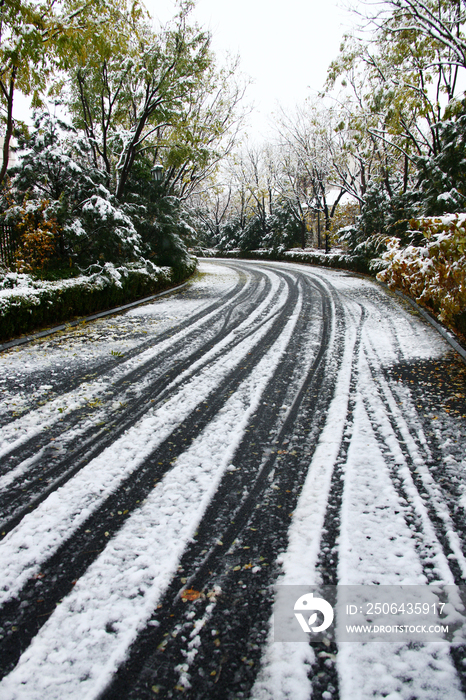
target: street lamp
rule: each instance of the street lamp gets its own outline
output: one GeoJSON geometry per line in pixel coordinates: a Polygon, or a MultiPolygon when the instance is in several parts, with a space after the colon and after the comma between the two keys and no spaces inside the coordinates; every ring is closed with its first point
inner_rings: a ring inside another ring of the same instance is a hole
{"type": "Polygon", "coordinates": [[[151,170],[153,180],[157,182],[161,182],[163,178],[163,166],[160,164],[155,164],[151,170]]]}

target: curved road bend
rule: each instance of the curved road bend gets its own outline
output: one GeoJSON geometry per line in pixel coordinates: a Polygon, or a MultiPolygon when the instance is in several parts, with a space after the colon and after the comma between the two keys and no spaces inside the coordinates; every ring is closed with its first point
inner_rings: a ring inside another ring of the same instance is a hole
{"type": "Polygon", "coordinates": [[[196,280],[187,289],[116,316],[52,336],[0,356],[2,390],[0,454],[0,699],[7,700],[203,698],[269,700],[399,698],[466,698],[462,646],[385,644],[352,644],[345,647],[273,643],[271,625],[274,584],[333,584],[462,583],[466,575],[464,509],[466,482],[463,448],[466,430],[465,374],[441,336],[408,306],[370,282],[347,273],[290,264],[202,260],[196,280]]]}

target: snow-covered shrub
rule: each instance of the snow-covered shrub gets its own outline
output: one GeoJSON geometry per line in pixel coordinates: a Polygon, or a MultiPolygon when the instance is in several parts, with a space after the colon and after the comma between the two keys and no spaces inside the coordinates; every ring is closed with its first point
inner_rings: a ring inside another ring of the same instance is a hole
{"type": "Polygon", "coordinates": [[[283,251],[300,243],[306,234],[305,223],[295,217],[292,207],[286,202],[279,202],[275,207],[272,214],[267,217],[267,224],[270,231],[264,238],[261,245],[266,248],[278,251],[283,251]]]}
{"type": "Polygon", "coordinates": [[[140,259],[142,252],[142,241],[127,210],[128,204],[117,201],[105,183],[105,173],[94,165],[90,145],[75,129],[46,113],[36,114],[34,127],[29,137],[20,139],[20,160],[11,172],[12,176],[9,200],[4,207],[4,218],[7,223],[23,225],[25,207],[29,216],[43,219],[44,223],[55,222],[55,257],[68,261],[70,257],[77,264],[86,264],[98,260],[120,262],[140,259]],[[43,201],[47,201],[47,207],[43,207],[43,201]]]}
{"type": "Polygon", "coordinates": [[[389,237],[378,233],[367,236],[362,235],[360,230],[355,226],[349,226],[339,231],[339,242],[347,251],[347,257],[352,259],[354,267],[368,272],[370,271],[375,272],[379,270],[381,266],[381,256],[386,250],[386,243],[389,237]]]}
{"type": "Polygon", "coordinates": [[[347,254],[341,251],[333,251],[327,254],[317,250],[311,251],[296,249],[283,252],[281,259],[289,261],[297,262],[338,269],[343,269],[363,273],[369,273],[369,266],[364,258],[347,254]]]}
{"type": "Polygon", "coordinates": [[[37,288],[41,286],[41,282],[29,274],[13,272],[2,268],[0,275],[0,291],[14,289],[18,287],[24,288],[37,288]]]}
{"type": "Polygon", "coordinates": [[[189,253],[197,257],[206,258],[213,258],[217,257],[221,254],[218,249],[214,248],[209,248],[198,246],[188,249],[189,253]]]}
{"type": "Polygon", "coordinates": [[[161,196],[157,191],[157,183],[144,182],[144,197],[133,196],[134,202],[127,207],[131,209],[131,216],[138,234],[141,238],[144,255],[154,261],[158,266],[171,266],[180,280],[186,266],[190,266],[190,259],[185,242],[192,240],[193,232],[179,198],[174,196],[161,196]]]}
{"type": "Polygon", "coordinates": [[[338,231],[338,238],[340,243],[354,259],[355,264],[359,264],[364,266],[373,273],[378,272],[384,265],[382,255],[386,250],[386,244],[389,238],[396,236],[404,243],[408,243],[408,233],[409,221],[417,212],[408,195],[401,192],[401,184],[394,178],[392,185],[393,189],[398,191],[389,196],[383,183],[374,180],[369,183],[363,201],[360,214],[356,216],[356,223],[346,226],[338,231]]]}
{"type": "Polygon", "coordinates": [[[101,184],[97,190],[82,202],[80,215],[64,228],[69,236],[73,237],[81,259],[118,261],[137,260],[141,258],[143,245],[141,238],[137,231],[131,216],[127,212],[128,207],[124,204],[117,202],[114,196],[101,184]]]}
{"type": "Polygon", "coordinates": [[[278,199],[274,203],[272,212],[264,211],[249,212],[247,216],[241,216],[236,213],[229,217],[219,228],[219,232],[215,242],[220,251],[231,251],[237,248],[244,252],[260,250],[272,250],[278,253],[300,243],[306,232],[304,222],[297,218],[297,214],[289,203],[278,199]]]}
{"type": "MultiPolygon", "coordinates": [[[[117,267],[111,263],[90,266],[85,275],[72,279],[50,282],[37,280],[28,275],[13,273],[6,275],[0,283],[0,338],[4,339],[26,333],[41,326],[69,320],[74,317],[88,315],[94,312],[124,304],[136,299],[148,296],[177,282],[175,272],[170,268],[160,268],[147,261],[145,264],[136,263],[117,267]]],[[[196,260],[190,257],[190,268],[185,270],[185,276],[194,271],[196,260]]]]}
{"type": "Polygon", "coordinates": [[[47,265],[55,250],[55,243],[59,230],[56,219],[45,217],[44,213],[49,203],[48,200],[42,200],[39,204],[35,203],[32,207],[28,207],[27,201],[20,210],[21,214],[16,229],[19,235],[20,245],[15,257],[15,266],[18,273],[36,270],[43,270],[47,265]]]}
{"type": "Polygon", "coordinates": [[[232,216],[221,226],[218,238],[218,249],[221,251],[230,251],[239,248],[239,243],[242,231],[242,222],[240,216],[232,216]]]}
{"type": "MultiPolygon", "coordinates": [[[[369,268],[364,260],[344,253],[341,249],[327,254],[318,250],[304,250],[299,248],[287,250],[261,249],[246,251],[237,248],[224,251],[220,250],[215,251],[211,249],[211,253],[218,257],[285,261],[302,263],[331,268],[348,270],[363,273],[369,273],[369,268]]],[[[211,257],[211,255],[206,255],[203,257],[211,257]]]]}
{"type": "Polygon", "coordinates": [[[455,325],[466,311],[466,213],[439,217],[424,218],[411,221],[411,228],[414,233],[423,237],[423,243],[419,245],[411,245],[401,248],[399,239],[393,238],[388,241],[388,251],[382,255],[388,266],[378,274],[378,278],[392,288],[398,288],[421,304],[430,308],[439,316],[440,320],[449,325],[455,325]]]}

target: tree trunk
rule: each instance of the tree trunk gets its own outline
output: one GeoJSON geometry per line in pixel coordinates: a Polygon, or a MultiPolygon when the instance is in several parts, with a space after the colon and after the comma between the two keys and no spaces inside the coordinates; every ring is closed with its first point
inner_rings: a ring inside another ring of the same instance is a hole
{"type": "Polygon", "coordinates": [[[304,220],[301,220],[301,245],[302,249],[305,249],[306,245],[306,224],[304,220]]]}
{"type": "Polygon", "coordinates": [[[329,251],[329,234],[331,222],[328,206],[325,199],[324,200],[324,204],[325,226],[325,253],[327,254],[329,251]]]}
{"type": "Polygon", "coordinates": [[[2,82],[2,89],[7,101],[7,117],[6,128],[3,147],[3,157],[2,166],[0,172],[0,185],[3,184],[6,177],[9,161],[9,151],[11,139],[13,132],[14,123],[13,120],[13,101],[15,85],[15,81],[17,72],[17,67],[13,67],[8,89],[7,91],[2,82]]]}

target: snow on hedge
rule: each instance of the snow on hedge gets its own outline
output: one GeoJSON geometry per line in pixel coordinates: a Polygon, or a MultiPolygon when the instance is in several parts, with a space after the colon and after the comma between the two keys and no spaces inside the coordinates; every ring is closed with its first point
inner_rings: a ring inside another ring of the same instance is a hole
{"type": "Polygon", "coordinates": [[[189,258],[181,268],[159,267],[148,261],[142,261],[116,267],[111,263],[101,265],[92,265],[77,278],[52,282],[38,280],[29,275],[13,273],[0,274],[0,340],[7,340],[51,324],[65,322],[73,318],[84,316],[136,300],[163,290],[184,279],[194,272],[197,262],[196,258],[189,258]]]}
{"type": "Polygon", "coordinates": [[[358,272],[362,272],[369,273],[370,269],[368,264],[362,256],[353,255],[346,253],[341,249],[334,249],[328,253],[312,248],[305,249],[297,248],[287,250],[283,248],[275,249],[261,249],[244,251],[238,248],[222,251],[215,249],[196,248],[193,252],[200,257],[241,258],[262,260],[285,261],[296,262],[340,269],[352,270],[358,272]]]}
{"type": "MultiPolygon", "coordinates": [[[[171,268],[164,268],[158,267],[149,262],[145,266],[137,265],[131,265],[116,267],[111,263],[106,263],[101,267],[97,265],[91,266],[89,275],[80,275],[79,277],[51,282],[36,279],[30,275],[10,272],[3,276],[0,280],[0,317],[13,307],[39,306],[50,293],[60,294],[66,289],[76,288],[76,292],[100,290],[113,285],[121,288],[123,279],[133,273],[141,274],[150,278],[156,278],[171,282],[171,268]]],[[[49,299],[48,304],[52,303],[49,299]]]]}
{"type": "Polygon", "coordinates": [[[455,318],[466,312],[466,213],[422,218],[410,222],[412,231],[422,234],[424,239],[420,245],[412,245],[402,248],[399,239],[395,238],[388,239],[387,244],[388,250],[382,256],[388,267],[377,275],[378,279],[388,284],[392,288],[398,288],[421,304],[432,309],[438,314],[441,321],[448,325],[454,324],[455,318]]]}

